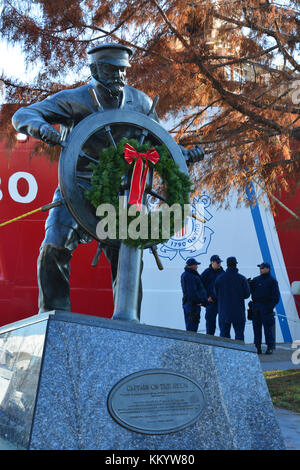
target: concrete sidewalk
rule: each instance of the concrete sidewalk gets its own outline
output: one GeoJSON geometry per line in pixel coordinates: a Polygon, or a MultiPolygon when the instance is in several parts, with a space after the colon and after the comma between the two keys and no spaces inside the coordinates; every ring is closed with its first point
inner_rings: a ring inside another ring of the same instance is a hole
{"type": "Polygon", "coordinates": [[[286,445],[287,450],[300,450],[300,414],[287,410],[279,408],[274,408],[277,421],[281,430],[282,435],[286,445]]]}
{"type": "Polygon", "coordinates": [[[274,370],[281,370],[296,369],[300,369],[300,354],[298,350],[292,348],[292,343],[279,343],[281,344],[276,344],[276,348],[272,355],[265,355],[266,346],[263,345],[262,348],[263,354],[259,355],[260,360],[263,371],[274,370]]]}
{"type": "MultiPolygon", "coordinates": [[[[259,356],[263,372],[264,371],[281,370],[300,369],[300,360],[300,354],[293,354],[297,350],[293,348],[291,343],[276,344],[276,349],[272,355],[265,355],[266,346],[262,348],[263,354],[259,356]]],[[[281,430],[284,440],[286,444],[287,450],[300,450],[300,414],[280,408],[275,408],[275,415],[281,430]]]]}

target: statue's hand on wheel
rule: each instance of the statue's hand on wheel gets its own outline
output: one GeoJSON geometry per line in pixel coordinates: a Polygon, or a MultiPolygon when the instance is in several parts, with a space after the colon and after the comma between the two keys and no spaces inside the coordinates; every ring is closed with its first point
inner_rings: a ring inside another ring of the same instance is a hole
{"type": "Polygon", "coordinates": [[[49,124],[42,124],[40,127],[39,131],[41,140],[45,142],[50,145],[56,145],[61,143],[61,134],[53,127],[49,124]]]}
{"type": "Polygon", "coordinates": [[[188,150],[181,146],[180,145],[183,154],[186,160],[186,164],[188,165],[192,163],[198,162],[204,159],[204,152],[202,148],[199,146],[197,145],[193,148],[188,150]]]}

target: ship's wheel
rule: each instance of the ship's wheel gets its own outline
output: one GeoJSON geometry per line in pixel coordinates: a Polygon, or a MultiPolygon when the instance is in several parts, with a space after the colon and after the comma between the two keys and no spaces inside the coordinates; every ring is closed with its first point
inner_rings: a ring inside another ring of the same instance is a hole
{"type": "MultiPolygon", "coordinates": [[[[110,110],[91,114],[80,122],[72,131],[63,148],[59,165],[59,184],[69,210],[80,226],[96,240],[111,245],[120,246],[120,241],[111,239],[99,240],[96,233],[96,227],[99,220],[96,215],[96,210],[85,196],[85,191],[91,188],[92,171],[89,164],[97,162],[103,149],[109,146],[116,146],[124,136],[129,139],[134,138],[138,140],[140,144],[147,140],[154,146],[164,144],[167,148],[171,157],[183,173],[187,174],[187,166],[180,148],[170,134],[157,122],[149,116],[134,111],[116,110],[110,110]]],[[[144,192],[164,201],[163,195],[156,193],[152,187],[152,175],[150,171],[147,186],[144,192]]],[[[119,193],[129,187],[128,181],[126,187],[126,175],[124,175],[124,184],[119,193]]]]}

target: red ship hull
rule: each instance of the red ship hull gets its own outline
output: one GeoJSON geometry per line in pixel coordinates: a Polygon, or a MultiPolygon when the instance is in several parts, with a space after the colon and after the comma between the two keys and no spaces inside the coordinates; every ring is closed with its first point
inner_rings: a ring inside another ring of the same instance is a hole
{"type": "MultiPolygon", "coordinates": [[[[36,267],[36,261],[39,252],[39,248],[44,236],[44,224],[48,213],[40,211],[27,217],[4,226],[0,228],[0,326],[34,315],[38,312],[38,293],[36,267]]],[[[26,142],[18,143],[15,149],[9,155],[4,143],[0,141],[0,222],[4,222],[40,207],[51,202],[58,179],[58,164],[49,162],[43,155],[29,157],[35,142],[29,138],[26,142]]],[[[98,246],[95,241],[86,245],[80,245],[74,253],[70,280],[72,309],[74,312],[107,317],[111,317],[113,310],[113,299],[111,286],[110,265],[102,253],[97,267],[90,266],[98,246]]]]}
{"type": "MultiPolygon", "coordinates": [[[[39,248],[44,236],[44,224],[48,213],[38,212],[21,220],[11,223],[0,228],[0,326],[34,315],[38,312],[38,293],[36,267],[36,261],[39,252],[39,248]]],[[[44,155],[30,156],[35,143],[34,139],[28,139],[24,142],[19,142],[12,152],[8,153],[4,141],[0,142],[0,223],[14,218],[51,202],[58,179],[58,164],[49,162],[44,155]]],[[[91,264],[98,245],[95,241],[86,245],[80,245],[73,255],[71,275],[71,303],[73,312],[106,317],[111,317],[113,312],[113,298],[111,284],[110,267],[103,253],[97,267],[93,268],[91,264]]],[[[280,209],[275,221],[279,240],[285,265],[290,283],[300,280],[299,246],[300,234],[300,229],[296,227],[291,230],[284,229],[284,221],[290,215],[284,209],[280,209]]],[[[294,212],[299,205],[300,193],[288,199],[287,204],[294,212]]],[[[300,296],[294,296],[300,317],[300,296]]]]}

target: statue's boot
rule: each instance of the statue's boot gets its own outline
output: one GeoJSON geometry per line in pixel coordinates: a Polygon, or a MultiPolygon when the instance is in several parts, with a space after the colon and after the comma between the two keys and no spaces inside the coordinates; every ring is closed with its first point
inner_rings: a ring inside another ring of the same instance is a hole
{"type": "Polygon", "coordinates": [[[71,310],[70,299],[70,288],[69,284],[70,272],[70,261],[72,257],[72,251],[62,247],[57,247],[50,244],[43,244],[41,248],[37,263],[39,294],[39,313],[41,313],[53,310],[62,310],[69,311],[71,310]]]}

